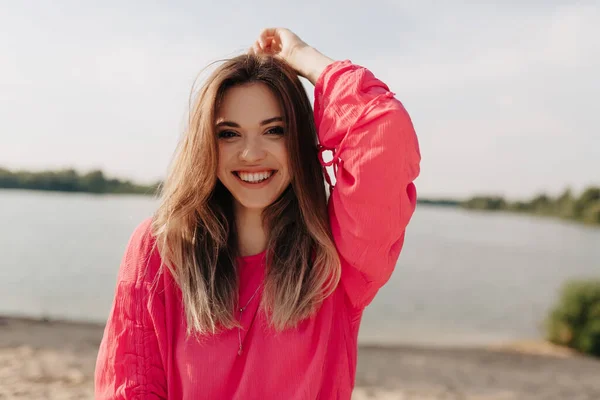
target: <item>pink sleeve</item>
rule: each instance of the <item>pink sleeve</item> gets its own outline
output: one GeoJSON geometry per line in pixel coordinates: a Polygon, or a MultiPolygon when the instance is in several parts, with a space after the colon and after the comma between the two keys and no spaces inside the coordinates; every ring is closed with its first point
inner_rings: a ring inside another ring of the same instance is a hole
{"type": "Polygon", "coordinates": [[[152,243],[150,233],[150,220],[146,220],[133,233],[122,261],[118,276],[114,300],[101,343],[96,363],[95,378],[95,400],[132,399],[154,400],[167,398],[167,386],[162,354],[164,333],[164,303],[155,295],[151,285],[157,269],[158,255],[152,255],[152,243]]]}
{"type": "Polygon", "coordinates": [[[373,299],[377,292],[390,278],[402,248],[406,227],[415,209],[416,203],[416,190],[413,182],[419,174],[420,152],[417,138],[410,118],[403,106],[385,84],[377,79],[370,71],[347,60],[333,63],[326,68],[315,85],[315,120],[321,146],[321,161],[324,166],[333,165],[336,182],[330,197],[328,207],[332,232],[342,263],[342,281],[351,304],[355,309],[364,309],[373,299]],[[322,153],[325,149],[333,151],[333,161],[324,163],[322,153]]]}

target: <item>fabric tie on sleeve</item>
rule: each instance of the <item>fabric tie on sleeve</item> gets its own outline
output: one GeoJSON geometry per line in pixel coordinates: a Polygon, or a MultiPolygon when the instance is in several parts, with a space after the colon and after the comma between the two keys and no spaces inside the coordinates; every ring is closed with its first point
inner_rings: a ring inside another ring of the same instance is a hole
{"type": "MultiPolygon", "coordinates": [[[[327,170],[326,167],[333,166],[333,176],[337,177],[337,172],[343,163],[343,160],[340,159],[338,155],[342,148],[345,140],[342,140],[337,148],[337,149],[319,144],[317,147],[318,153],[318,158],[322,166],[325,179],[329,186],[330,192],[331,193],[335,187],[327,170]],[[331,151],[332,155],[332,160],[325,162],[323,158],[323,153],[326,151],[331,151]]],[[[367,106],[362,109],[356,120],[359,121],[363,116],[366,113],[381,99],[384,97],[389,98],[393,98],[396,94],[388,90],[386,93],[379,95],[369,102],[367,106]]],[[[351,127],[348,133],[353,129],[351,127]]],[[[345,138],[349,136],[346,134],[345,138]]]]}

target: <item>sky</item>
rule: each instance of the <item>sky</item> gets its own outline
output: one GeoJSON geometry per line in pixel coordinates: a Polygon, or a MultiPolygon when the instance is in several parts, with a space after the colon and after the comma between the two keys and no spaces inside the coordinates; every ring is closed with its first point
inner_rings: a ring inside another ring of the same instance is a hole
{"type": "MultiPolygon", "coordinates": [[[[292,1],[59,1],[4,1],[0,11],[0,167],[31,170],[73,168],[83,171],[100,168],[109,176],[149,183],[163,178],[185,125],[189,98],[196,76],[211,62],[245,52],[263,27],[282,26],[292,30],[308,43],[335,60],[348,60],[366,67],[389,86],[410,114],[420,142],[422,156],[421,173],[415,184],[422,197],[466,197],[478,194],[495,194],[513,198],[529,198],[544,191],[555,196],[568,186],[577,192],[600,181],[600,1],[498,1],[476,6],[464,1],[292,1]]],[[[312,99],[312,86],[305,85],[312,99]]]]}

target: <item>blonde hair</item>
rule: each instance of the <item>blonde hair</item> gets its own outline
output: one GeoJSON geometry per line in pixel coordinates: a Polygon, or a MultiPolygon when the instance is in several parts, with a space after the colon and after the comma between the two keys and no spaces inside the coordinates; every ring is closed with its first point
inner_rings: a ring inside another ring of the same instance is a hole
{"type": "Polygon", "coordinates": [[[178,146],[167,177],[162,186],[160,205],[153,218],[152,229],[161,258],[181,289],[189,334],[205,334],[240,326],[233,315],[238,299],[238,279],[236,268],[238,253],[232,196],[217,178],[218,146],[215,129],[216,112],[228,88],[252,82],[264,83],[279,99],[285,115],[286,142],[293,179],[290,185],[278,199],[263,211],[263,219],[268,230],[267,265],[261,306],[267,314],[273,327],[279,331],[291,327],[315,313],[324,299],[333,293],[340,279],[340,260],[331,235],[326,204],[327,200],[322,170],[317,155],[317,136],[310,102],[296,73],[284,62],[268,56],[242,55],[226,61],[214,71],[200,90],[190,110],[189,124],[178,146]]]}

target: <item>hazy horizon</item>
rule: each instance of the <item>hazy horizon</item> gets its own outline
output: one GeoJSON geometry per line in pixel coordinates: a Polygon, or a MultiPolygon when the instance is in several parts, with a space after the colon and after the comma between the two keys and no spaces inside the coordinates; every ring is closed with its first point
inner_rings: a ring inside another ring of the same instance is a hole
{"type": "Polygon", "coordinates": [[[595,2],[505,2],[495,5],[436,4],[432,2],[404,5],[391,1],[370,2],[368,7],[337,1],[322,3],[239,2],[231,13],[232,4],[182,1],[165,4],[148,4],[138,1],[118,2],[110,0],[91,7],[75,1],[38,1],[33,8],[24,2],[7,2],[0,15],[5,34],[0,40],[0,167],[31,170],[73,168],[81,172],[100,168],[109,176],[147,184],[163,178],[177,141],[183,130],[189,94],[196,76],[209,62],[244,52],[264,26],[287,26],[309,43],[334,59],[348,59],[367,67],[391,87],[411,115],[419,137],[423,157],[421,174],[416,183],[420,197],[466,197],[477,194],[497,194],[512,198],[526,198],[542,192],[555,196],[569,186],[575,193],[592,184],[600,185],[600,119],[597,96],[600,91],[600,6],[595,2]]]}

